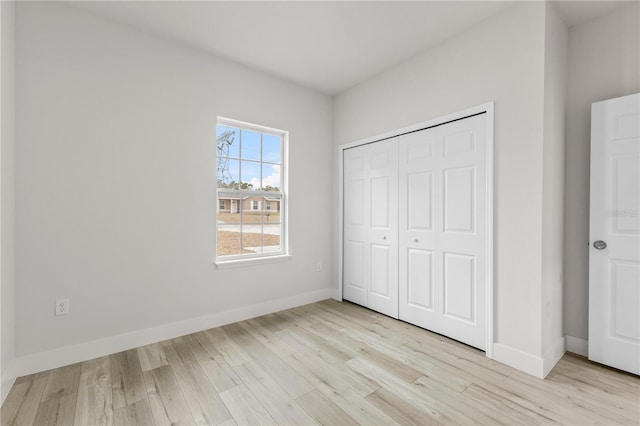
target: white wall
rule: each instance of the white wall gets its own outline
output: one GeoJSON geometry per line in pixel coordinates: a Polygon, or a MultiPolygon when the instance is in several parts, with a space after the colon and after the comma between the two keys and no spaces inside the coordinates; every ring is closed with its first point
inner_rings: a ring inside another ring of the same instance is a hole
{"type": "Polygon", "coordinates": [[[567,73],[568,29],[551,3],[547,3],[545,29],[544,102],[543,184],[542,223],[543,254],[542,261],[542,297],[541,314],[543,323],[542,338],[542,352],[545,363],[545,369],[551,369],[564,353],[565,348],[563,324],[563,238],[564,216],[564,162],[565,140],[565,116],[567,73]]]}
{"type": "MultiPolygon", "coordinates": [[[[194,325],[202,315],[212,322],[260,313],[269,301],[282,308],[289,303],[316,300],[333,294],[331,271],[331,181],[328,175],[332,162],[332,99],[246,68],[60,4],[21,3],[17,6],[16,55],[17,119],[16,176],[16,354],[30,360],[30,370],[42,365],[43,357],[32,356],[48,351],[89,342],[137,331],[185,320],[188,326],[174,327],[176,335],[194,325]],[[217,271],[214,267],[215,186],[215,122],[218,115],[290,131],[290,245],[293,258],[288,262],[217,271]],[[53,316],[55,298],[70,298],[70,316],[53,316]],[[315,272],[318,260],[325,266],[321,272],[315,272]],[[218,315],[238,309],[237,315],[218,315]]],[[[136,339],[127,334],[131,346],[136,346],[136,339]]],[[[107,353],[113,346],[103,345],[107,353]]]]}
{"type": "Polygon", "coordinates": [[[635,2],[608,15],[570,28],[569,35],[569,71],[567,109],[567,135],[565,181],[565,255],[564,330],[567,336],[578,339],[577,346],[568,344],[568,349],[579,352],[586,349],[586,340],[588,336],[588,287],[589,197],[590,115],[591,103],[634,93],[640,92],[640,6],[635,2]]]}
{"type": "Polygon", "coordinates": [[[334,121],[334,140],[337,145],[423,121],[490,101],[495,101],[495,334],[495,341],[514,356],[523,355],[527,363],[532,357],[538,362],[541,353],[541,324],[541,236],[543,128],[545,5],[539,2],[526,2],[512,7],[447,41],[338,96],[335,100],[334,121]]]}
{"type": "Polygon", "coordinates": [[[0,331],[1,335],[0,344],[0,367],[1,389],[0,402],[4,400],[15,377],[11,368],[14,356],[14,333],[15,321],[14,290],[14,147],[15,138],[14,103],[15,99],[14,82],[14,70],[15,62],[14,55],[15,5],[13,1],[0,1],[1,29],[1,74],[0,91],[1,95],[0,120],[1,133],[0,156],[0,219],[0,278],[1,282],[0,291],[0,318],[1,324],[0,331]]]}
{"type": "MultiPolygon", "coordinates": [[[[331,210],[306,209],[320,197],[333,201],[335,186],[326,178],[338,151],[327,142],[333,138],[335,146],[493,100],[496,104],[495,208],[496,342],[535,358],[543,356],[556,340],[562,309],[558,283],[562,282],[558,253],[563,225],[557,200],[564,195],[565,278],[564,329],[568,336],[587,337],[588,194],[590,103],[639,91],[638,4],[569,29],[565,193],[554,183],[559,180],[561,113],[563,26],[542,2],[519,4],[335,98],[332,133],[331,99],[257,72],[61,5],[20,3],[17,7],[17,61],[16,244],[16,354],[23,359],[54,349],[77,348],[93,340],[128,335],[153,327],[159,336],[168,324],[196,324],[194,319],[236,310],[247,315],[265,308],[260,302],[313,299],[329,293],[337,272],[331,249],[331,210]],[[214,254],[213,141],[217,114],[291,131],[291,262],[216,272],[211,262],[214,254]],[[71,316],[53,317],[53,300],[59,297],[71,298],[71,316]],[[315,273],[316,261],[324,263],[323,272],[315,273]],[[546,302],[551,302],[551,317],[546,320],[546,302]]],[[[13,352],[13,287],[13,128],[5,125],[12,101],[12,47],[7,48],[7,2],[2,2],[2,371],[13,352]]],[[[333,232],[333,247],[337,253],[337,232],[333,232]]]]}

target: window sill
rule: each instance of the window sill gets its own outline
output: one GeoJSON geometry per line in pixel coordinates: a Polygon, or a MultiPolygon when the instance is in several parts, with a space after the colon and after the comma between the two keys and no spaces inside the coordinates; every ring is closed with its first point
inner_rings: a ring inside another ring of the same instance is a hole
{"type": "Polygon", "coordinates": [[[221,269],[236,268],[256,265],[274,263],[285,262],[291,259],[291,254],[282,254],[284,255],[279,255],[263,257],[242,259],[224,260],[218,260],[214,262],[216,269],[221,269]]]}

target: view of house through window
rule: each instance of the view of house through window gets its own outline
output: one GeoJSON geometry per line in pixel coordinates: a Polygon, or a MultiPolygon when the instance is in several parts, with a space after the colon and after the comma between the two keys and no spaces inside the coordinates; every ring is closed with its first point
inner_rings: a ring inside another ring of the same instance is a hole
{"type": "Polygon", "coordinates": [[[217,223],[217,258],[260,257],[284,253],[284,200],[285,194],[283,189],[284,175],[283,153],[286,133],[254,125],[219,119],[217,127],[217,198],[218,202],[217,223]]]}

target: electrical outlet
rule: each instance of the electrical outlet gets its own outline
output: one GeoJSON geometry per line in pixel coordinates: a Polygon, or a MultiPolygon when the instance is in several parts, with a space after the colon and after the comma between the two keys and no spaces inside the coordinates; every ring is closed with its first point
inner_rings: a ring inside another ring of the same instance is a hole
{"type": "Polygon", "coordinates": [[[322,269],[322,264],[321,262],[317,262],[316,269],[317,272],[320,272],[322,269]]]}
{"type": "Polygon", "coordinates": [[[55,305],[55,314],[56,316],[65,315],[69,314],[69,299],[57,299],[55,305]]]}

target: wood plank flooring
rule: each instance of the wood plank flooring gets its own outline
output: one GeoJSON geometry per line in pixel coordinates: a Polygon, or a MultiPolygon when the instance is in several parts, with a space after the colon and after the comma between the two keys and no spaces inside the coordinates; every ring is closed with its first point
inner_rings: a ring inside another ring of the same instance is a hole
{"type": "Polygon", "coordinates": [[[320,302],[25,377],[17,380],[1,409],[1,425],[138,425],[283,424],[288,425],[387,424],[558,424],[577,425],[600,424],[640,424],[640,378],[592,363],[580,357],[566,354],[545,380],[539,380],[485,357],[484,353],[454,341],[349,303],[328,300],[320,302]]]}

